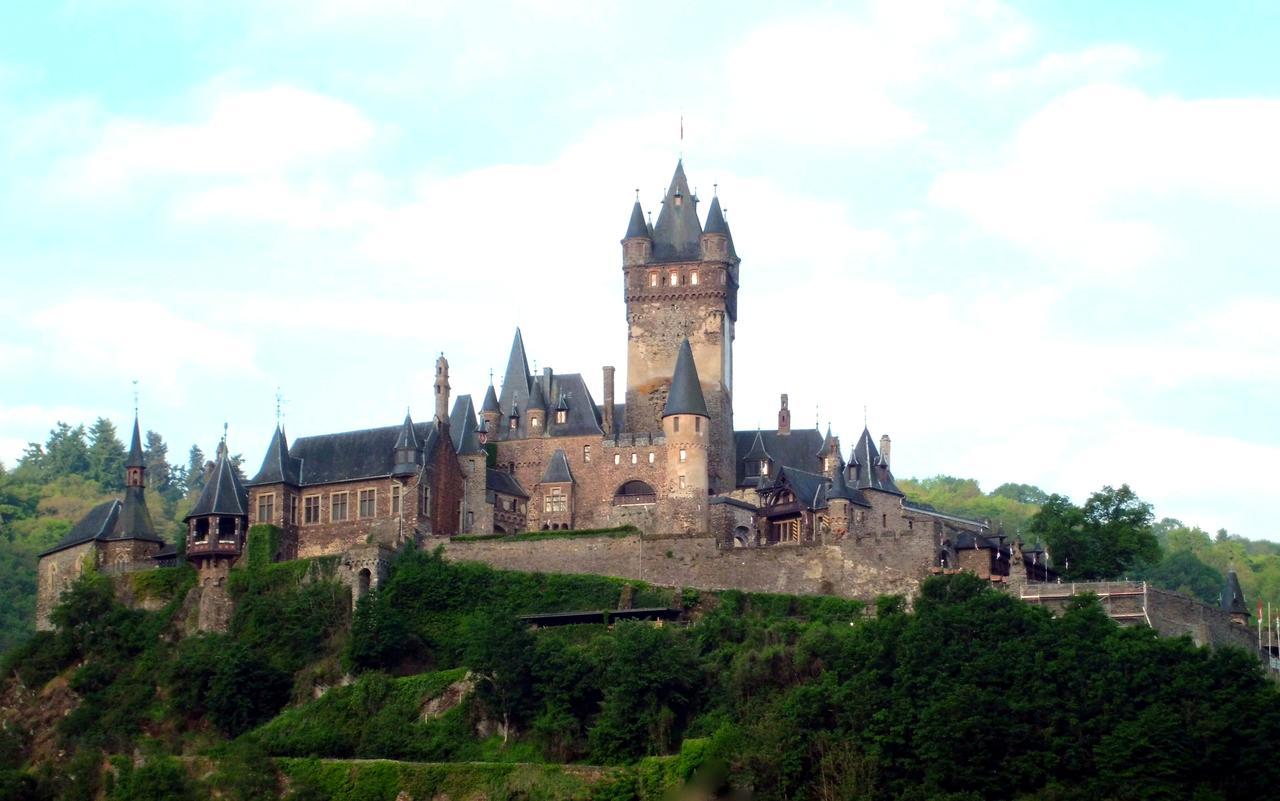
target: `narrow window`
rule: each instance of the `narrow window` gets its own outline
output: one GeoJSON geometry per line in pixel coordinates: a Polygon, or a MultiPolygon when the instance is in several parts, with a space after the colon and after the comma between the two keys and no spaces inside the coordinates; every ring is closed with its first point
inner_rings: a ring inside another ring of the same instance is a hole
{"type": "Polygon", "coordinates": [[[618,466],[621,462],[621,455],[619,454],[615,454],[614,457],[614,464],[618,466]]]}
{"type": "Polygon", "coordinates": [[[695,417],[695,433],[701,433],[701,417],[695,417]]]}
{"type": "Polygon", "coordinates": [[[659,282],[658,279],[658,272],[650,272],[649,275],[649,287],[657,287],[659,282]]]}
{"type": "Polygon", "coordinates": [[[648,461],[651,465],[655,462],[655,453],[651,451],[648,454],[648,461]]]}
{"type": "Polygon", "coordinates": [[[268,493],[259,496],[258,500],[257,517],[257,522],[262,523],[269,523],[273,521],[274,517],[274,493],[268,493]]]}
{"type": "Polygon", "coordinates": [[[320,506],[321,496],[317,495],[312,495],[304,498],[303,511],[304,516],[303,519],[304,524],[318,524],[321,520],[320,506]]]}
{"type": "Polygon", "coordinates": [[[698,272],[696,270],[691,272],[689,278],[689,283],[696,286],[699,282],[698,272]]]}
{"type": "Polygon", "coordinates": [[[769,469],[768,462],[764,460],[761,460],[759,474],[766,477],[769,473],[769,469]]]}
{"type": "Polygon", "coordinates": [[[555,418],[555,422],[558,424],[564,424],[567,420],[567,411],[563,410],[557,410],[555,418]]]}
{"type": "Polygon", "coordinates": [[[424,515],[430,517],[432,514],[432,496],[430,486],[424,484],[422,491],[424,515]]]}
{"type": "Polygon", "coordinates": [[[376,489],[367,489],[365,490],[360,490],[358,496],[358,513],[360,518],[371,518],[375,516],[376,512],[376,489]]]}
{"type": "Polygon", "coordinates": [[[678,479],[679,487],[682,489],[686,488],[687,484],[686,477],[684,474],[679,474],[678,479]]]}
{"type": "Polygon", "coordinates": [[[912,530],[913,528],[913,520],[908,519],[907,522],[907,526],[908,530],[912,530]]]}
{"type": "Polygon", "coordinates": [[[391,487],[391,515],[399,515],[401,512],[402,485],[398,483],[393,483],[391,487]]]}
{"type": "Polygon", "coordinates": [[[295,495],[289,495],[289,522],[296,523],[298,519],[299,498],[295,495]]]}
{"type": "Polygon", "coordinates": [[[348,492],[341,492],[335,493],[331,496],[331,522],[338,522],[347,520],[348,514],[348,492]]]}
{"type": "Polygon", "coordinates": [[[531,416],[530,422],[531,428],[535,428],[535,429],[540,427],[540,418],[536,416],[531,416]]]}
{"type": "Polygon", "coordinates": [[[883,528],[887,528],[887,514],[882,514],[882,526],[883,528]]]}
{"type": "Polygon", "coordinates": [[[675,271],[671,271],[669,281],[671,286],[677,286],[679,282],[679,273],[675,271]]]}
{"type": "Polygon", "coordinates": [[[589,463],[591,460],[591,445],[583,445],[583,461],[589,463]]]}
{"type": "Polygon", "coordinates": [[[631,464],[634,465],[638,463],[638,455],[633,452],[630,457],[631,464]]]}
{"type": "Polygon", "coordinates": [[[686,449],[679,449],[679,462],[683,463],[687,461],[687,453],[686,449]]]}
{"type": "Polygon", "coordinates": [[[678,415],[673,417],[673,432],[679,432],[680,428],[680,418],[678,415]]]}
{"type": "Polygon", "coordinates": [[[516,430],[518,426],[518,419],[515,417],[510,418],[509,428],[512,430],[516,430]]]}

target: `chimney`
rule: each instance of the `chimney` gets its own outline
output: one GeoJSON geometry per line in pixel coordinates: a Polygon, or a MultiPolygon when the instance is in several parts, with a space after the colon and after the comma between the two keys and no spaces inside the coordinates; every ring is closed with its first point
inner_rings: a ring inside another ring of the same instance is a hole
{"type": "Polygon", "coordinates": [[[606,439],[611,439],[615,436],[614,425],[614,402],[615,368],[611,366],[603,366],[603,426],[606,439]]]}
{"type": "Polygon", "coordinates": [[[788,394],[782,393],[780,401],[780,408],[778,414],[778,435],[790,435],[790,414],[788,406],[788,394]]]}
{"type": "Polygon", "coordinates": [[[448,377],[448,363],[442,352],[436,363],[436,373],[434,382],[435,398],[435,415],[437,423],[444,423],[449,417],[448,411],[450,387],[448,377]]]}
{"type": "Polygon", "coordinates": [[[552,368],[548,367],[543,369],[543,389],[544,397],[549,404],[554,404],[556,399],[552,394],[552,379],[553,373],[552,368]]]}
{"type": "Polygon", "coordinates": [[[890,464],[890,454],[891,444],[890,437],[886,434],[880,438],[880,454],[886,466],[890,464]]]}

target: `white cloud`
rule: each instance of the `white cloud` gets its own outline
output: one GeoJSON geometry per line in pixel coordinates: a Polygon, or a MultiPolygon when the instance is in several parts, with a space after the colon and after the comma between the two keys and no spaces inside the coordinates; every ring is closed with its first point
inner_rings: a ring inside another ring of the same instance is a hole
{"type": "Polygon", "coordinates": [[[1177,246],[1178,233],[1163,226],[1154,212],[1134,210],[1151,206],[1153,201],[1189,197],[1233,205],[1273,205],[1280,201],[1280,161],[1273,158],[1274,143],[1280,136],[1280,99],[1193,100],[1150,96],[1136,89],[1101,85],[1075,90],[1055,99],[1019,128],[1000,163],[981,168],[949,170],[937,177],[929,196],[937,206],[957,210],[990,232],[1021,245],[1041,257],[1103,272],[1140,267],[1177,246]]]}
{"type": "Polygon", "coordinates": [[[364,148],[374,137],[375,127],[359,109],[342,101],[285,84],[258,90],[217,89],[197,121],[178,123],[116,118],[106,121],[92,150],[61,165],[58,184],[68,194],[110,194],[130,187],[134,182],[151,178],[234,176],[244,178],[274,177],[364,148]]]}
{"type": "Polygon", "coordinates": [[[988,79],[991,86],[998,89],[1036,87],[1066,83],[1095,82],[1112,80],[1149,64],[1154,60],[1152,56],[1128,44],[1113,43],[1090,46],[1078,51],[1050,53],[1042,56],[1032,64],[993,70],[988,79]]]}

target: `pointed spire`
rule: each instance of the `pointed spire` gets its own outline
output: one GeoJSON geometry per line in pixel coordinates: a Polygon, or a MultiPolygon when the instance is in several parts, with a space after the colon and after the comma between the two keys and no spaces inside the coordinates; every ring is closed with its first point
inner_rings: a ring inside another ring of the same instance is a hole
{"type": "Polygon", "coordinates": [[[1236,571],[1232,568],[1227,575],[1221,600],[1221,608],[1233,615],[1241,615],[1247,617],[1251,614],[1246,604],[1236,571]]]}
{"type": "Polygon", "coordinates": [[[526,410],[541,410],[545,411],[547,407],[546,397],[542,385],[542,381],[535,379],[532,383],[532,388],[529,397],[526,410]]]}
{"type": "Polygon", "coordinates": [[[144,453],[141,441],[139,422],[136,413],[133,426],[131,444],[125,466],[129,467],[146,468],[144,453]]]}
{"type": "Polygon", "coordinates": [[[681,414],[689,414],[709,417],[689,341],[686,337],[680,346],[665,407],[663,413],[663,417],[681,414]]]}
{"type": "Polygon", "coordinates": [[[406,413],[399,436],[394,446],[396,450],[405,449],[418,449],[420,446],[409,410],[406,408],[406,413]]]}
{"type": "Polygon", "coordinates": [[[677,166],[662,205],[653,234],[654,243],[653,254],[654,260],[662,262],[699,260],[701,254],[700,237],[702,230],[696,211],[696,199],[691,192],[683,168],[681,160],[677,166]]]}
{"type": "Polygon", "coordinates": [[[705,228],[704,226],[703,233],[710,234],[719,234],[727,236],[730,234],[727,222],[724,217],[718,197],[713,197],[708,213],[705,228]]]}
{"type": "Polygon", "coordinates": [[[259,471],[248,484],[257,485],[277,483],[300,484],[301,460],[290,456],[287,440],[282,426],[277,426],[259,471]]]}
{"type": "Polygon", "coordinates": [[[530,376],[528,360],[520,328],[516,328],[500,394],[500,407],[514,411],[517,407],[524,406],[530,391],[530,376]]]}
{"type": "Polygon", "coordinates": [[[570,483],[574,481],[564,449],[557,449],[553,454],[541,479],[541,483],[570,483]]]}
{"type": "Polygon", "coordinates": [[[624,239],[628,239],[640,237],[649,238],[650,234],[638,196],[632,210],[627,230],[624,239]]]}
{"type": "Polygon", "coordinates": [[[491,380],[486,392],[482,405],[481,413],[500,412],[500,407],[495,390],[491,380]]]}
{"type": "Polygon", "coordinates": [[[248,503],[247,492],[239,478],[230,459],[224,434],[223,440],[219,443],[217,459],[212,472],[194,506],[184,518],[184,522],[192,518],[212,515],[247,517],[248,503]]]}
{"type": "Polygon", "coordinates": [[[833,475],[830,488],[827,493],[827,500],[837,499],[854,500],[855,498],[854,490],[849,487],[845,474],[845,466],[842,459],[837,456],[838,463],[833,475]]]}
{"type": "Polygon", "coordinates": [[[876,448],[869,430],[865,428],[853,450],[850,462],[857,468],[854,483],[856,489],[874,489],[898,495],[904,494],[896,486],[888,465],[876,448]]]}

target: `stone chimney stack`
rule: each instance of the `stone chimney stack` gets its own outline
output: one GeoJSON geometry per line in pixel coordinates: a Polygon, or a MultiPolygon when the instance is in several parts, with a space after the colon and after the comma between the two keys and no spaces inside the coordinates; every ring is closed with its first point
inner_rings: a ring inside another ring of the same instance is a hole
{"type": "Polygon", "coordinates": [[[436,363],[436,373],[434,382],[435,398],[435,415],[437,423],[444,423],[448,417],[450,387],[448,377],[448,363],[442,352],[436,363]]]}
{"type": "Polygon", "coordinates": [[[606,439],[611,439],[615,436],[614,427],[615,366],[603,366],[603,426],[606,439]]]}
{"type": "Polygon", "coordinates": [[[788,405],[788,394],[782,393],[780,400],[780,408],[778,414],[778,435],[790,435],[790,413],[788,405]]]}
{"type": "Polygon", "coordinates": [[[890,464],[890,457],[891,441],[889,436],[886,434],[880,438],[880,454],[886,465],[890,464]]]}

